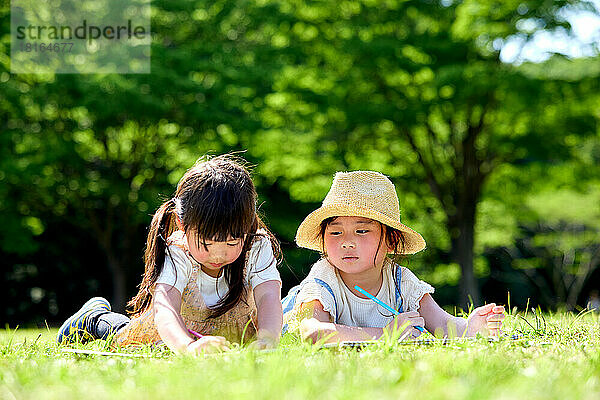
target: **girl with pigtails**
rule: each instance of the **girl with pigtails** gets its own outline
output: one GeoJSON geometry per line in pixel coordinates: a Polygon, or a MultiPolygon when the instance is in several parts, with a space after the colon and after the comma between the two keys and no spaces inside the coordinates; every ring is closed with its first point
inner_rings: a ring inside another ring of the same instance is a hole
{"type": "Polygon", "coordinates": [[[281,281],[277,268],[279,244],[257,215],[257,194],[249,173],[244,167],[242,161],[232,156],[225,155],[207,159],[202,159],[186,172],[179,182],[174,197],[163,203],[154,215],[149,232],[145,254],[145,271],[137,294],[128,304],[132,318],[112,311],[108,300],[96,296],[84,304],[81,309],[63,323],[57,337],[59,343],[111,338],[115,346],[164,343],[174,352],[195,354],[226,349],[231,341],[248,341],[256,339],[253,345],[258,348],[274,347],[278,344],[282,326],[282,310],[280,301],[281,281]]]}

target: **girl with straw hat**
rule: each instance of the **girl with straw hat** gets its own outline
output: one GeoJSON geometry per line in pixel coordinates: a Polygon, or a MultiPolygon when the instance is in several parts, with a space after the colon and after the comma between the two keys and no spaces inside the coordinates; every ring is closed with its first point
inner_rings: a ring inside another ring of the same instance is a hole
{"type": "Polygon", "coordinates": [[[283,301],[285,330],[288,326],[298,329],[303,338],[315,342],[322,339],[333,342],[379,339],[384,334],[399,334],[403,337],[416,337],[426,330],[432,333],[446,335],[453,333],[472,337],[478,333],[499,335],[505,309],[492,303],[475,309],[467,319],[452,316],[439,307],[431,295],[435,290],[432,286],[420,280],[408,269],[395,264],[386,254],[398,255],[413,254],[425,249],[426,244],[421,235],[401,222],[398,198],[393,183],[381,173],[369,171],[337,172],[322,206],[308,215],[298,228],[296,242],[301,247],[319,251],[322,255],[299,286],[293,288],[283,301]]]}

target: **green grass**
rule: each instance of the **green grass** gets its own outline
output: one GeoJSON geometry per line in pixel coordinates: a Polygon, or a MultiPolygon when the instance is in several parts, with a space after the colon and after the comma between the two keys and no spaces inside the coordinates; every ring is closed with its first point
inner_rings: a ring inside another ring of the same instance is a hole
{"type": "MultiPolygon", "coordinates": [[[[483,338],[462,343],[423,345],[383,345],[361,350],[320,349],[299,342],[296,337],[286,336],[277,350],[270,352],[258,352],[239,348],[228,353],[197,358],[176,356],[167,351],[147,348],[140,351],[144,358],[85,356],[64,353],[54,342],[55,330],[0,330],[0,399],[111,399],[116,398],[139,399],[161,399],[168,398],[205,399],[269,398],[278,399],[489,399],[600,399],[600,320],[598,315],[589,314],[581,316],[567,313],[545,315],[546,323],[528,313],[529,326],[519,315],[508,316],[505,326],[508,333],[520,331],[525,335],[521,340],[501,340],[492,344],[483,338]]],[[[97,341],[80,348],[103,350],[106,346],[103,341],[97,341]]]]}

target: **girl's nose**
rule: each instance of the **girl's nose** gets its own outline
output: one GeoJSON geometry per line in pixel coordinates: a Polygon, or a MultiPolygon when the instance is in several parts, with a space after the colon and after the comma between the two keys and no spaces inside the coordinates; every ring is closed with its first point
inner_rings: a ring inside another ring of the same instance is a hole
{"type": "Polygon", "coordinates": [[[215,263],[221,263],[225,261],[227,257],[226,258],[226,254],[222,254],[222,253],[220,254],[215,254],[213,255],[213,259],[215,263]]]}
{"type": "Polygon", "coordinates": [[[214,260],[215,263],[220,263],[225,261],[227,257],[227,252],[223,250],[215,250],[211,252],[211,256],[212,260],[214,260]]]}
{"type": "Polygon", "coordinates": [[[342,248],[355,248],[355,243],[352,241],[348,240],[344,240],[342,243],[342,248]]]}

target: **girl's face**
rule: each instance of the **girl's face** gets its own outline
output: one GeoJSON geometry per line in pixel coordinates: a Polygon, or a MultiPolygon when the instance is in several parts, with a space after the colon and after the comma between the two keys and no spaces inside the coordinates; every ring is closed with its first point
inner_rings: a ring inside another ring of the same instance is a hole
{"type": "Polygon", "coordinates": [[[343,216],[335,218],[326,227],[324,235],[324,245],[328,260],[337,268],[346,273],[361,273],[373,268],[381,268],[388,249],[385,239],[385,232],[380,224],[374,220],[362,217],[343,216]]]}
{"type": "Polygon", "coordinates": [[[203,244],[202,240],[198,240],[197,235],[193,232],[188,232],[186,237],[189,250],[192,256],[197,262],[201,264],[203,271],[211,276],[216,277],[220,276],[222,268],[234,262],[241,254],[244,242],[244,238],[231,238],[227,241],[221,242],[205,240],[206,248],[203,244]]]}

